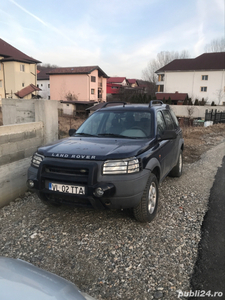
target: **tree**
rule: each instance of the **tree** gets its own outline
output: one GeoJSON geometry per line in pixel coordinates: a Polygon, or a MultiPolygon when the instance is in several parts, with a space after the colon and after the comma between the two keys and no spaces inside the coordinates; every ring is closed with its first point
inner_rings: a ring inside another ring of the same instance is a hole
{"type": "Polygon", "coordinates": [[[195,99],[194,105],[198,106],[199,104],[199,100],[197,99],[195,99]]]}
{"type": "Polygon", "coordinates": [[[37,67],[38,70],[42,70],[52,68],[53,69],[54,68],[58,68],[58,66],[56,65],[52,65],[48,63],[44,63],[46,64],[38,64],[37,67]]]}
{"type": "Polygon", "coordinates": [[[71,94],[73,93],[69,92],[65,94],[65,97],[67,101],[77,101],[78,100],[78,96],[75,94],[71,94]]]}
{"type": "Polygon", "coordinates": [[[170,97],[169,96],[167,103],[167,104],[171,105],[172,103],[172,101],[170,97]]]}
{"type": "Polygon", "coordinates": [[[176,51],[162,51],[159,53],[158,53],[156,58],[151,60],[150,61],[147,66],[142,72],[142,75],[143,79],[154,84],[155,88],[155,91],[153,92],[156,92],[156,88],[157,76],[155,73],[156,71],[167,64],[176,59],[181,59],[190,57],[188,51],[184,50],[180,52],[180,53],[176,51]]]}
{"type": "Polygon", "coordinates": [[[220,105],[221,101],[223,98],[223,96],[224,94],[222,89],[219,89],[218,91],[217,89],[215,93],[218,99],[218,105],[220,105]]]}
{"type": "Polygon", "coordinates": [[[225,38],[217,38],[219,39],[215,39],[210,42],[210,43],[205,46],[205,52],[225,52],[225,38]]]}
{"type": "Polygon", "coordinates": [[[208,101],[208,96],[207,98],[203,98],[201,99],[203,100],[199,101],[199,105],[201,106],[205,106],[206,105],[208,101]]]}
{"type": "Polygon", "coordinates": [[[130,100],[130,103],[148,103],[152,100],[151,95],[143,94],[143,93],[141,94],[133,95],[130,100]]]}
{"type": "Polygon", "coordinates": [[[186,108],[187,110],[189,119],[192,118],[193,112],[194,114],[194,109],[196,109],[192,106],[187,106],[186,108]]]}

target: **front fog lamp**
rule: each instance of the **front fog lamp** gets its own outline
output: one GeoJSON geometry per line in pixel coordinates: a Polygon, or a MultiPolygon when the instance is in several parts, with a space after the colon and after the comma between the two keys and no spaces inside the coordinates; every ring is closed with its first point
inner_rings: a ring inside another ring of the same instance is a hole
{"type": "Polygon", "coordinates": [[[34,181],[30,179],[27,181],[27,184],[28,188],[33,188],[34,186],[34,181]]]}
{"type": "Polygon", "coordinates": [[[104,163],[103,168],[103,175],[124,174],[131,173],[135,173],[140,171],[140,167],[139,160],[136,158],[127,158],[129,159],[115,160],[109,160],[104,163]]]}
{"type": "Polygon", "coordinates": [[[37,153],[35,153],[32,158],[31,163],[32,165],[38,168],[40,164],[44,158],[44,156],[37,153]]]}
{"type": "Polygon", "coordinates": [[[93,194],[94,196],[99,198],[104,196],[104,198],[107,197],[112,197],[115,193],[115,189],[116,191],[114,184],[110,183],[104,183],[102,182],[97,185],[99,186],[96,186],[94,191],[93,194]]]}
{"type": "Polygon", "coordinates": [[[95,189],[94,194],[94,195],[98,197],[102,197],[104,194],[104,192],[102,188],[100,187],[99,187],[95,189]]]}

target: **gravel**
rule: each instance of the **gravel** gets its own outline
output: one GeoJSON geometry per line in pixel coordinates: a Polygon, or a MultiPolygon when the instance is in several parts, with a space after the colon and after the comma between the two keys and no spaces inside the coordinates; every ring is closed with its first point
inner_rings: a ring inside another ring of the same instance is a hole
{"type": "Polygon", "coordinates": [[[104,211],[63,206],[58,208],[54,207],[48,207],[41,203],[35,194],[27,192],[25,196],[17,199],[0,210],[0,255],[22,259],[74,282],[83,291],[98,299],[123,299],[127,300],[162,299],[177,299],[179,289],[184,292],[190,290],[190,278],[197,258],[198,246],[201,236],[201,225],[207,209],[209,195],[217,169],[222,164],[222,159],[225,154],[225,143],[221,143],[204,154],[199,161],[191,164],[185,164],[183,174],[180,178],[173,178],[167,177],[160,187],[160,201],[158,215],[152,223],[142,224],[135,221],[131,211],[104,211]]]}

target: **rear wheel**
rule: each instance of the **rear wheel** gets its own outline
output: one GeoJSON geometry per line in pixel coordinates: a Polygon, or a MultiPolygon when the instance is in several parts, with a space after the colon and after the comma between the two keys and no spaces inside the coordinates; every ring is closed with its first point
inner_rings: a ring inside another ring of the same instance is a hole
{"type": "Polygon", "coordinates": [[[178,160],[176,165],[171,171],[169,175],[173,177],[180,177],[182,175],[183,165],[183,154],[181,149],[178,157],[178,160]]]}
{"type": "Polygon", "coordinates": [[[138,206],[133,208],[134,214],[135,217],[137,221],[142,222],[151,222],[155,217],[157,213],[158,203],[158,181],[155,175],[154,174],[150,174],[149,178],[144,191],[140,202],[138,206]]]}

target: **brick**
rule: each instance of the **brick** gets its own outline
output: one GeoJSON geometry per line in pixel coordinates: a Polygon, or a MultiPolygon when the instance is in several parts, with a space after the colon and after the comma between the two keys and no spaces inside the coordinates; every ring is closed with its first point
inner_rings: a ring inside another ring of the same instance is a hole
{"type": "Polygon", "coordinates": [[[9,155],[4,155],[0,157],[0,166],[4,165],[9,163],[10,161],[9,155]]]}
{"type": "Polygon", "coordinates": [[[17,148],[17,147],[16,143],[6,143],[8,144],[1,145],[1,154],[2,156],[7,155],[14,153],[18,151],[17,148]]]}
{"type": "Polygon", "coordinates": [[[23,140],[19,142],[16,142],[17,148],[18,152],[19,151],[23,150],[28,149],[34,145],[35,143],[35,141],[31,140],[23,140]]]}
{"type": "Polygon", "coordinates": [[[13,142],[11,143],[24,140],[24,133],[22,132],[18,133],[12,134],[9,135],[9,142],[13,142]]]}
{"type": "Polygon", "coordinates": [[[29,157],[33,155],[37,150],[38,147],[31,147],[33,148],[26,149],[25,152],[25,157],[29,157]]]}
{"type": "Polygon", "coordinates": [[[13,153],[9,155],[10,164],[11,163],[25,158],[25,154],[24,151],[18,151],[20,152],[13,153]]]}
{"type": "Polygon", "coordinates": [[[1,145],[5,144],[9,142],[9,136],[7,135],[0,135],[0,145],[1,145]]]}
{"type": "Polygon", "coordinates": [[[36,135],[36,130],[32,130],[34,131],[24,132],[24,139],[28,139],[35,138],[37,134],[36,135]]]}

